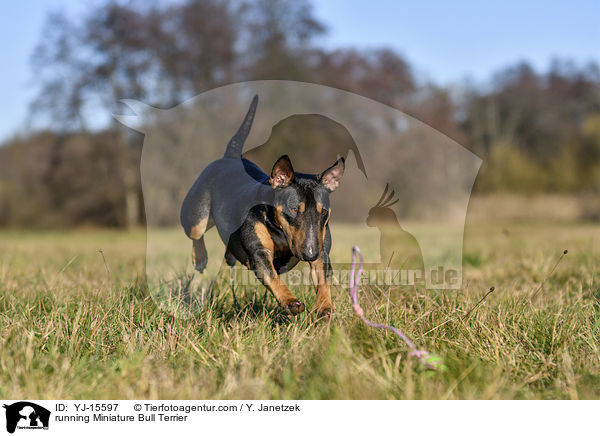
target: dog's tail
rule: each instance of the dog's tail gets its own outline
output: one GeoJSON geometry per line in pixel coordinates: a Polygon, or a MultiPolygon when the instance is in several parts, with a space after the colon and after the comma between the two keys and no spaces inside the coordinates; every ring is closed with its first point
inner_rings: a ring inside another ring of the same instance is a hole
{"type": "Polygon", "coordinates": [[[224,157],[233,158],[240,158],[245,141],[250,132],[254,118],[258,102],[258,95],[255,95],[251,103],[243,122],[236,133],[231,139],[228,144],[225,152],[224,157]]]}

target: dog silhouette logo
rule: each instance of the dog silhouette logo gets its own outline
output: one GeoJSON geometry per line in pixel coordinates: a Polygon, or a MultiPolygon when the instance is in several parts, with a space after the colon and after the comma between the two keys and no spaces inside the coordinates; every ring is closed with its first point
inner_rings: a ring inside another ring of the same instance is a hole
{"type": "MultiPolygon", "coordinates": [[[[275,190],[269,181],[279,157],[287,156],[290,165],[280,163],[276,168],[278,174],[298,173],[301,178],[313,178],[338,159],[344,163],[343,181],[331,199],[326,223],[331,229],[331,251],[332,272],[340,274],[339,284],[343,286],[349,250],[341,247],[360,244],[368,264],[392,279],[393,284],[418,286],[428,289],[461,289],[464,228],[471,191],[482,160],[469,150],[430,126],[390,106],[338,89],[302,82],[265,80],[232,84],[207,91],[168,109],[155,108],[134,100],[123,100],[125,113],[113,115],[117,120],[144,135],[140,166],[143,199],[147,230],[145,275],[149,293],[161,309],[186,317],[212,299],[212,289],[233,289],[235,275],[225,271],[239,260],[227,248],[233,234],[232,246],[237,247],[242,226],[252,210],[277,211],[274,199],[275,190]],[[261,103],[252,103],[258,94],[261,103]]],[[[280,275],[292,269],[301,257],[286,252],[276,261],[280,275]]],[[[280,201],[281,211],[301,227],[311,228],[307,219],[294,218],[299,210],[280,201]]],[[[244,262],[237,262],[247,269],[255,250],[236,250],[244,262]]],[[[302,285],[312,285],[312,273],[302,275],[302,285]]],[[[292,226],[280,236],[290,243],[292,226]]],[[[274,222],[266,228],[279,235],[278,224],[274,222]]],[[[306,232],[298,230],[294,241],[301,241],[306,232]]],[[[289,196],[289,200],[301,204],[300,197],[289,196]]]]}
{"type": "Polygon", "coordinates": [[[16,429],[48,429],[51,412],[43,407],[31,402],[22,401],[7,405],[2,405],[6,410],[6,428],[9,433],[14,433],[16,429]]]}

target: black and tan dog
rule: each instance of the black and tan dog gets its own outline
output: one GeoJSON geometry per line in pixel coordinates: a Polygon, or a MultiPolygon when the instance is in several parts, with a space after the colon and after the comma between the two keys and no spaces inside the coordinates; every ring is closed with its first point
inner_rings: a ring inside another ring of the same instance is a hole
{"type": "Polygon", "coordinates": [[[287,155],[280,157],[275,163],[269,176],[264,173],[253,163],[241,157],[243,145],[250,131],[258,100],[256,95],[242,124],[227,146],[224,157],[209,164],[193,184],[182,205],[181,214],[181,223],[188,237],[193,240],[192,262],[201,273],[207,265],[207,254],[203,238],[204,233],[215,224],[219,234],[226,246],[225,258],[229,266],[234,266],[237,260],[252,270],[258,278],[273,294],[282,308],[293,314],[302,313],[306,308],[281,280],[279,275],[290,270],[301,260],[309,262],[313,281],[317,291],[316,308],[318,316],[329,316],[332,310],[330,285],[331,269],[329,254],[331,246],[331,237],[328,225],[330,214],[329,194],[337,188],[344,171],[344,159],[340,158],[334,164],[319,175],[296,173],[287,155]]]}

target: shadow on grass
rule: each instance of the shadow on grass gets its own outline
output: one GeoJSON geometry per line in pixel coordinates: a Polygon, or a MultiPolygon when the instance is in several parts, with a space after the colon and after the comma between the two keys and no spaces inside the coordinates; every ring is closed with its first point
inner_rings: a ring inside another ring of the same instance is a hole
{"type": "Polygon", "coordinates": [[[157,310],[166,311],[177,317],[186,318],[202,318],[209,317],[228,322],[238,320],[270,320],[274,326],[289,324],[294,318],[283,310],[265,288],[232,285],[229,280],[218,277],[208,286],[204,288],[195,284],[193,274],[180,274],[176,279],[162,282],[157,286],[155,290],[151,290],[144,278],[138,277],[127,289],[127,295],[141,302],[151,302],[157,310]]]}

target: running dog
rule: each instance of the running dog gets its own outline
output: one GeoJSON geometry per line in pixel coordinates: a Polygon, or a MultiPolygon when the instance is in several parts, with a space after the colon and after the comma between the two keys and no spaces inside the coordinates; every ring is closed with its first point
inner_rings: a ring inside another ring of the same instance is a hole
{"type": "Polygon", "coordinates": [[[332,274],[329,254],[332,243],[328,223],[331,214],[329,196],[339,185],[345,169],[344,159],[340,158],[319,175],[296,173],[287,155],[281,156],[275,163],[269,176],[253,163],[241,157],[244,143],[250,131],[258,103],[258,96],[255,96],[241,125],[226,147],[224,157],[209,164],[196,180],[183,201],[180,218],[186,235],[192,240],[192,261],[196,269],[201,272],[206,268],[208,257],[203,238],[206,231],[215,225],[226,247],[225,258],[228,265],[233,267],[237,261],[247,266],[274,296],[281,307],[289,313],[295,315],[305,311],[305,305],[293,295],[289,288],[282,282],[280,275],[292,269],[300,260],[310,263],[313,282],[316,289],[316,310],[319,317],[329,317],[332,312],[332,302],[329,282],[332,274]]]}

